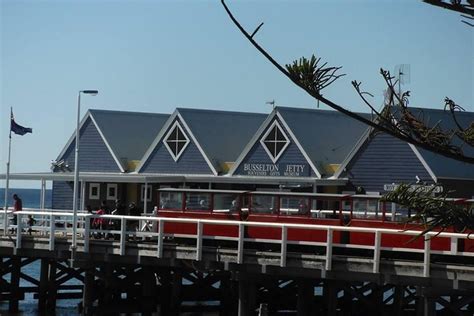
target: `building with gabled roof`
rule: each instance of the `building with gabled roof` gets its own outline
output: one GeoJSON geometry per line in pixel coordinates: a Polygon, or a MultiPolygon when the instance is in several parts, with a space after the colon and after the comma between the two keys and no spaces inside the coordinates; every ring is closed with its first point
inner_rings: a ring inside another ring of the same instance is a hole
{"type": "MultiPolygon", "coordinates": [[[[382,193],[392,189],[395,184],[408,183],[430,185],[439,185],[443,187],[445,192],[456,190],[450,195],[469,197],[474,196],[474,165],[452,159],[418,147],[381,132],[375,131],[370,128],[354,147],[335,176],[339,178],[347,178],[351,187],[368,192],[372,191],[382,193]]],[[[430,127],[438,126],[445,131],[458,129],[450,112],[442,110],[410,107],[411,113],[422,120],[430,127]]],[[[456,118],[461,126],[467,127],[474,122],[474,112],[466,112],[456,112],[456,118]]],[[[466,156],[474,156],[474,148],[465,145],[462,149],[466,156]]],[[[457,145],[463,144],[457,135],[453,135],[452,144],[457,145]]]]}

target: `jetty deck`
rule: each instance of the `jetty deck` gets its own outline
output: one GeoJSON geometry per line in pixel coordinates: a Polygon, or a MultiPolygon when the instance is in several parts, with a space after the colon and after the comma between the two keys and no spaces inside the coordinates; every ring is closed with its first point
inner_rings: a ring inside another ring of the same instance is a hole
{"type": "Polygon", "coordinates": [[[82,313],[89,315],[104,312],[140,312],[144,314],[176,315],[188,311],[213,311],[228,315],[255,315],[256,311],[272,313],[285,310],[300,315],[307,315],[317,312],[328,315],[348,313],[407,315],[472,315],[474,304],[474,253],[458,251],[458,243],[470,236],[465,234],[445,233],[440,234],[451,240],[451,249],[447,251],[431,250],[430,239],[435,233],[424,236],[424,249],[401,249],[381,247],[381,239],[384,234],[395,234],[415,236],[420,232],[350,227],[242,222],[161,218],[157,217],[102,216],[107,219],[120,222],[120,230],[91,230],[89,221],[97,215],[80,214],[76,248],[72,247],[72,212],[34,211],[17,212],[19,226],[9,226],[0,236],[1,274],[2,278],[0,299],[10,301],[10,310],[15,311],[26,293],[33,293],[41,309],[54,310],[57,299],[82,298],[82,313]],[[375,235],[373,245],[365,246],[333,243],[332,235],[337,231],[357,231],[375,235]],[[287,230],[296,227],[326,231],[326,242],[295,242],[288,239],[287,230]],[[245,228],[255,225],[281,229],[281,239],[265,239],[245,238],[245,228]],[[196,233],[188,235],[165,234],[163,228],[166,222],[181,222],[196,225],[196,233]],[[217,225],[238,226],[238,237],[206,236],[204,226],[217,225]],[[40,277],[30,276],[24,268],[35,261],[41,261],[40,277]],[[143,231],[127,231],[127,221],[139,220],[143,231]],[[34,227],[27,227],[25,220],[30,215],[41,219],[34,227]],[[20,286],[20,278],[30,282],[32,286],[20,286]],[[76,279],[79,285],[72,285],[67,282],[76,279]]]}

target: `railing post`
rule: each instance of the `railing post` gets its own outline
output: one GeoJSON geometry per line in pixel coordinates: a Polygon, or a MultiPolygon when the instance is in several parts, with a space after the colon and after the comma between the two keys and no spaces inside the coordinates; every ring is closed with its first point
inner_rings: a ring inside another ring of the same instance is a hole
{"type": "Polygon", "coordinates": [[[51,212],[49,219],[50,217],[49,224],[50,224],[49,231],[49,250],[52,251],[54,250],[55,246],[55,215],[52,213],[51,212]]]}
{"type": "Polygon", "coordinates": [[[288,230],[287,226],[282,226],[281,246],[281,256],[280,265],[281,267],[285,267],[286,265],[287,247],[287,234],[288,230]]]}
{"type": "Polygon", "coordinates": [[[89,252],[90,233],[90,220],[89,216],[84,216],[84,246],[83,250],[85,253],[89,252]]]}
{"type": "Polygon", "coordinates": [[[429,277],[430,275],[430,252],[431,236],[427,235],[425,235],[424,238],[425,238],[424,243],[424,263],[423,276],[425,277],[429,277]]]}
{"type": "Polygon", "coordinates": [[[162,219],[158,220],[158,237],[157,252],[157,256],[158,258],[162,258],[163,256],[163,248],[164,230],[164,223],[162,219]]]}
{"type": "Polygon", "coordinates": [[[198,219],[197,226],[197,232],[196,251],[196,260],[199,261],[202,259],[202,247],[203,229],[203,223],[199,220],[198,219]]]}
{"type": "Polygon", "coordinates": [[[458,237],[451,237],[451,240],[450,251],[452,255],[456,255],[458,251],[458,239],[459,241],[458,237]]]}
{"type": "Polygon", "coordinates": [[[382,233],[378,230],[377,229],[375,233],[374,248],[373,267],[373,273],[379,273],[380,267],[380,257],[381,237],[382,233]]]}
{"type": "Polygon", "coordinates": [[[121,219],[121,224],[120,243],[120,255],[124,255],[125,253],[125,245],[127,237],[126,230],[126,220],[123,216],[121,219]]]}
{"type": "Polygon", "coordinates": [[[22,236],[22,231],[21,218],[21,214],[17,212],[17,213],[13,215],[16,216],[17,224],[16,230],[17,228],[16,235],[16,247],[17,249],[21,248],[22,236]]]}
{"type": "Polygon", "coordinates": [[[332,268],[332,256],[333,236],[333,228],[329,227],[327,229],[327,235],[326,254],[326,260],[325,269],[326,271],[330,271],[332,268]]]}
{"type": "Polygon", "coordinates": [[[239,264],[243,263],[243,259],[244,241],[244,237],[245,227],[243,223],[239,223],[238,245],[237,262],[239,264]]]}

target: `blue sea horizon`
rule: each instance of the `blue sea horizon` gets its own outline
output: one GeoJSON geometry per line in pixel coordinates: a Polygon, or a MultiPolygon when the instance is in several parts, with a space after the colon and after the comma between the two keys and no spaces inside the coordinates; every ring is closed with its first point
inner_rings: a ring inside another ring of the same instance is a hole
{"type": "MultiPolygon", "coordinates": [[[[40,201],[41,191],[40,189],[22,188],[9,188],[8,193],[8,206],[11,207],[13,206],[13,194],[17,194],[22,200],[23,208],[40,208],[40,201]]],[[[47,188],[46,193],[45,208],[51,208],[52,204],[52,190],[48,189],[47,188]]],[[[5,196],[5,188],[0,188],[0,208],[3,208],[4,204],[5,196]]]]}

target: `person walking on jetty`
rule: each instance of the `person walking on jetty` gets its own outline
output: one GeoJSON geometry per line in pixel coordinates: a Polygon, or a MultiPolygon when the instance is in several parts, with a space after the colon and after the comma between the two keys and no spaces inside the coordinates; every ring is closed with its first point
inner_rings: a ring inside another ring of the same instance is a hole
{"type": "MultiPolygon", "coordinates": [[[[13,208],[13,216],[12,223],[13,225],[17,225],[17,217],[15,213],[22,210],[22,201],[20,197],[16,194],[13,194],[13,201],[14,199],[13,208]]],[[[13,233],[17,230],[16,229],[17,228],[12,229],[12,233],[13,233]]]]}

